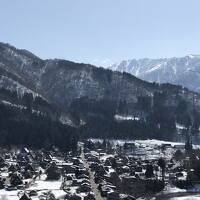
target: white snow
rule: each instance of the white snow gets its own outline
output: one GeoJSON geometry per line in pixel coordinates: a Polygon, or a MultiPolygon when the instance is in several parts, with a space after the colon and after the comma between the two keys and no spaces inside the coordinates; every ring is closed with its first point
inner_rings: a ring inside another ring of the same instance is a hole
{"type": "Polygon", "coordinates": [[[158,64],[156,65],[150,69],[145,72],[148,73],[149,73],[157,70],[162,67],[162,64],[158,64]]]}
{"type": "Polygon", "coordinates": [[[178,123],[176,123],[176,128],[180,130],[186,129],[186,127],[178,123]]]}
{"type": "Polygon", "coordinates": [[[11,91],[17,91],[18,96],[19,95],[23,95],[26,91],[26,93],[32,93],[34,98],[37,96],[41,96],[37,93],[36,93],[29,89],[25,87],[19,83],[5,76],[1,75],[0,76],[0,88],[5,88],[11,91]]]}
{"type": "Polygon", "coordinates": [[[7,105],[21,109],[26,109],[26,107],[21,105],[14,104],[10,102],[3,100],[1,102],[6,105],[7,105]]]}
{"type": "MultiPolygon", "coordinates": [[[[62,181],[63,180],[53,181],[46,181],[46,175],[43,175],[41,178],[41,180],[36,180],[31,187],[27,189],[27,191],[34,190],[38,192],[38,195],[37,197],[32,197],[33,200],[38,200],[38,196],[40,196],[43,192],[46,192],[51,190],[55,197],[60,199],[64,199],[64,197],[66,193],[61,189],[60,189],[62,181]]],[[[10,191],[9,192],[4,189],[2,190],[0,190],[0,200],[4,195],[7,199],[8,200],[15,200],[19,199],[18,194],[23,191],[22,190],[18,190],[10,191]]]]}
{"type": "Polygon", "coordinates": [[[114,117],[115,119],[120,121],[127,120],[137,120],[137,121],[141,118],[131,115],[125,115],[127,116],[123,115],[116,114],[114,117]]]}

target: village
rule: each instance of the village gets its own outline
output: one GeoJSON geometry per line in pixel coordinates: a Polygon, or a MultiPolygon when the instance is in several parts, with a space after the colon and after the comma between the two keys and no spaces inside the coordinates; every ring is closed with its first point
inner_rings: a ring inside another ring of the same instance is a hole
{"type": "Polygon", "coordinates": [[[73,200],[123,200],[146,199],[173,199],[177,195],[182,196],[186,196],[190,194],[196,195],[200,190],[200,151],[198,145],[193,145],[189,140],[184,143],[167,142],[156,140],[137,140],[133,141],[107,140],[89,139],[78,143],[78,147],[77,152],[71,152],[65,153],[61,152],[54,146],[51,150],[37,150],[29,149],[25,147],[18,149],[13,148],[9,149],[1,149],[0,158],[0,199],[5,200],[53,200],[57,199],[62,200],[66,199],[73,200]]]}

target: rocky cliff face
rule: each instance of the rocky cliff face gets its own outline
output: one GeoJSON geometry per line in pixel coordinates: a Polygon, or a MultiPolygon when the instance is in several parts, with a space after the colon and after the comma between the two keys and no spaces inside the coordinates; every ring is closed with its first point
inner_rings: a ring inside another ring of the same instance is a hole
{"type": "Polygon", "coordinates": [[[123,61],[119,63],[117,63],[109,67],[110,69],[119,71],[123,72],[124,71],[132,74],[144,80],[152,82],[163,83],[170,83],[175,84],[182,85],[192,90],[200,92],[200,56],[198,55],[187,55],[187,56],[181,58],[177,58],[151,59],[143,59],[135,60],[137,59],[123,61]]]}

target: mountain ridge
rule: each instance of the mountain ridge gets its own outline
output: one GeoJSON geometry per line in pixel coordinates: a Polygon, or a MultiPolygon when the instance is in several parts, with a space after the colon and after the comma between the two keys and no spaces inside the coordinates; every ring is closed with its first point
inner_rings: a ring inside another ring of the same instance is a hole
{"type": "MultiPolygon", "coordinates": [[[[38,93],[52,105],[55,105],[59,112],[73,121],[74,125],[79,128],[81,135],[86,137],[88,136],[95,137],[104,135],[106,137],[128,137],[145,138],[152,137],[159,138],[172,136],[176,128],[176,122],[185,126],[191,125],[194,101],[195,99],[195,109],[198,115],[200,111],[200,94],[190,91],[186,88],[179,85],[150,83],[142,80],[126,72],[119,72],[94,66],[89,64],[77,63],[61,59],[49,59],[43,60],[25,50],[20,50],[4,43],[0,43],[0,84],[3,88],[17,90],[16,82],[22,85],[26,90],[38,93]],[[116,121],[116,115],[133,116],[136,120],[126,122],[116,121]],[[179,107],[183,104],[185,107],[184,113],[179,107]],[[10,82],[4,80],[5,76],[10,82]]],[[[195,124],[200,124],[199,119],[195,117],[195,124]]],[[[64,122],[66,120],[61,117],[64,122]]]]}
{"type": "Polygon", "coordinates": [[[176,57],[168,58],[150,59],[146,58],[142,59],[135,59],[125,60],[118,63],[112,65],[108,67],[109,69],[123,72],[124,71],[132,74],[142,79],[150,82],[165,83],[169,83],[181,85],[195,91],[200,91],[200,55],[196,54],[189,54],[181,58],[176,57]]]}

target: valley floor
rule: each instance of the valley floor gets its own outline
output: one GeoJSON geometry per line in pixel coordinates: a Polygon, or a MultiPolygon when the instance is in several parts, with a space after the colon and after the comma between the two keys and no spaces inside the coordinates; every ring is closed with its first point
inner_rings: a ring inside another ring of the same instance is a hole
{"type": "MultiPolygon", "coordinates": [[[[35,151],[26,149],[14,150],[1,150],[0,153],[0,188],[0,200],[17,200],[28,194],[32,200],[49,200],[51,195],[56,199],[61,200],[69,199],[86,200],[131,200],[135,199],[142,200],[195,200],[200,199],[200,185],[197,184],[193,187],[189,189],[181,189],[173,184],[178,181],[185,181],[187,176],[187,169],[184,169],[183,161],[175,161],[173,156],[177,150],[184,151],[185,143],[179,143],[154,140],[137,140],[133,141],[127,140],[116,140],[104,141],[97,139],[91,139],[83,143],[79,142],[79,153],[76,155],[64,154],[58,151],[35,151]],[[162,173],[157,163],[160,158],[164,158],[166,163],[165,182],[165,186],[163,189],[159,187],[162,183],[162,173]],[[147,169],[149,165],[154,166],[151,178],[146,178],[147,169]],[[154,192],[150,191],[152,188],[160,191],[154,192]],[[155,185],[154,187],[148,187],[155,185]]],[[[196,145],[192,147],[197,150],[200,146],[196,145]]]]}

